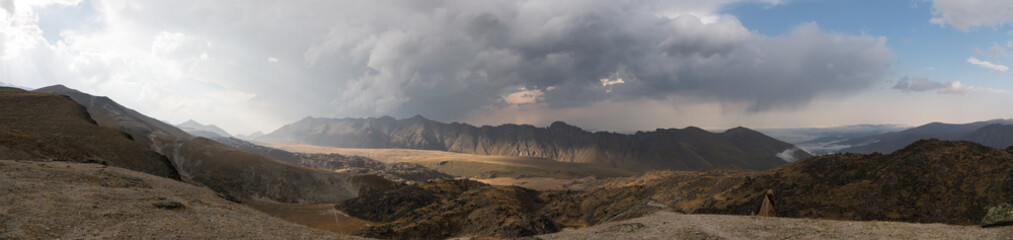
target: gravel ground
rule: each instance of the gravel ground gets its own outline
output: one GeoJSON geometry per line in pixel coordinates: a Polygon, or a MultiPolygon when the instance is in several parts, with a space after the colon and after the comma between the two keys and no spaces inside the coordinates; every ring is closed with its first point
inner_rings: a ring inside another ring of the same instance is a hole
{"type": "Polygon", "coordinates": [[[722,239],[1013,239],[1013,226],[997,228],[983,228],[976,226],[960,226],[940,224],[924,224],[870,221],[844,221],[743,216],[683,214],[668,212],[659,212],[648,216],[614,223],[603,224],[588,228],[538,236],[539,239],[722,239]]]}
{"type": "Polygon", "coordinates": [[[353,237],[312,229],[275,218],[242,205],[224,200],[209,189],[125,169],[94,164],[85,164],[61,162],[40,162],[0,160],[0,239],[358,239],[353,237]]]}

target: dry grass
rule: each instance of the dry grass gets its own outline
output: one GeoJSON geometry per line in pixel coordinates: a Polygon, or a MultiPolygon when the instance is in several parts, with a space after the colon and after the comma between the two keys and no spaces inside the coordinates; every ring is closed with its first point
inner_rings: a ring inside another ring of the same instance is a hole
{"type": "Polygon", "coordinates": [[[334,204],[286,204],[255,202],[249,202],[244,205],[246,205],[275,217],[291,222],[317,229],[338,233],[347,234],[354,234],[365,227],[377,224],[371,222],[350,216],[334,208],[334,204]]]}
{"type": "Polygon", "coordinates": [[[582,229],[537,236],[540,239],[753,239],[1009,239],[1013,234],[1013,227],[995,228],[981,228],[974,226],[958,226],[939,224],[926,224],[872,221],[844,221],[743,216],[692,214],[681,214],[669,212],[659,212],[651,215],[615,223],[605,224],[582,229]],[[634,228],[621,228],[630,225],[643,226],[634,228]]]}

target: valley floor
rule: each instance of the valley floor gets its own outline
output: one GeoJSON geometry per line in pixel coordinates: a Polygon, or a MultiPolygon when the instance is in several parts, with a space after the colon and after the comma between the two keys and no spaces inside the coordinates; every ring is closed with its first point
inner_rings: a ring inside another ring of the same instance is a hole
{"type": "Polygon", "coordinates": [[[873,221],[844,221],[809,219],[777,218],[765,217],[697,214],[684,214],[669,212],[658,212],[644,217],[551,234],[535,236],[540,239],[699,239],[886,239],[1013,239],[1013,226],[990,228],[983,228],[976,226],[960,226],[941,224],[926,224],[873,221]]]}

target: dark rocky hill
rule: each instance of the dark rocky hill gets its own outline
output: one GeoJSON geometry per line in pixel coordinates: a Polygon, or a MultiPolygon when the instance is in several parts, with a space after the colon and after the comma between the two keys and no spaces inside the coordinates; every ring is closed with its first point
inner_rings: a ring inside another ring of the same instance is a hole
{"type": "Polygon", "coordinates": [[[735,128],[722,133],[714,133],[693,127],[682,129],[659,129],[655,131],[626,134],[606,132],[589,132],[562,122],[556,122],[544,128],[527,125],[474,126],[461,123],[441,123],[418,116],[400,121],[390,117],[358,119],[307,118],[285,126],[269,134],[259,137],[257,141],[355,148],[396,148],[436,150],[487,155],[528,156],[550,158],[558,161],[592,163],[638,171],[662,169],[685,170],[706,170],[726,166],[736,166],[749,169],[766,169],[786,163],[785,158],[799,159],[811,156],[791,145],[745,128],[735,128]]]}
{"type": "Polygon", "coordinates": [[[773,190],[777,216],[854,220],[881,220],[915,222],[933,222],[955,224],[977,224],[984,215],[986,207],[1011,201],[1013,197],[1013,149],[996,149],[965,141],[921,140],[891,154],[841,154],[821,156],[807,159],[772,170],[760,176],[747,178],[742,184],[721,195],[728,200],[713,200],[701,207],[696,212],[742,214],[754,213],[766,190],[773,190]]]}

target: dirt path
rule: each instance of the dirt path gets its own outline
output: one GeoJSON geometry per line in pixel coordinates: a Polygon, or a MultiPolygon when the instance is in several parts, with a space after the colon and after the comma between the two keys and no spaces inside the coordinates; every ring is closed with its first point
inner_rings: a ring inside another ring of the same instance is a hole
{"type": "Polygon", "coordinates": [[[1013,239],[1013,226],[1000,228],[982,228],[975,226],[959,226],[940,224],[924,224],[871,221],[845,221],[759,217],[747,216],[709,215],[696,214],[692,215],[667,212],[659,212],[648,216],[615,223],[604,224],[592,227],[546,235],[536,236],[541,239],[725,239],[1013,239]]]}

